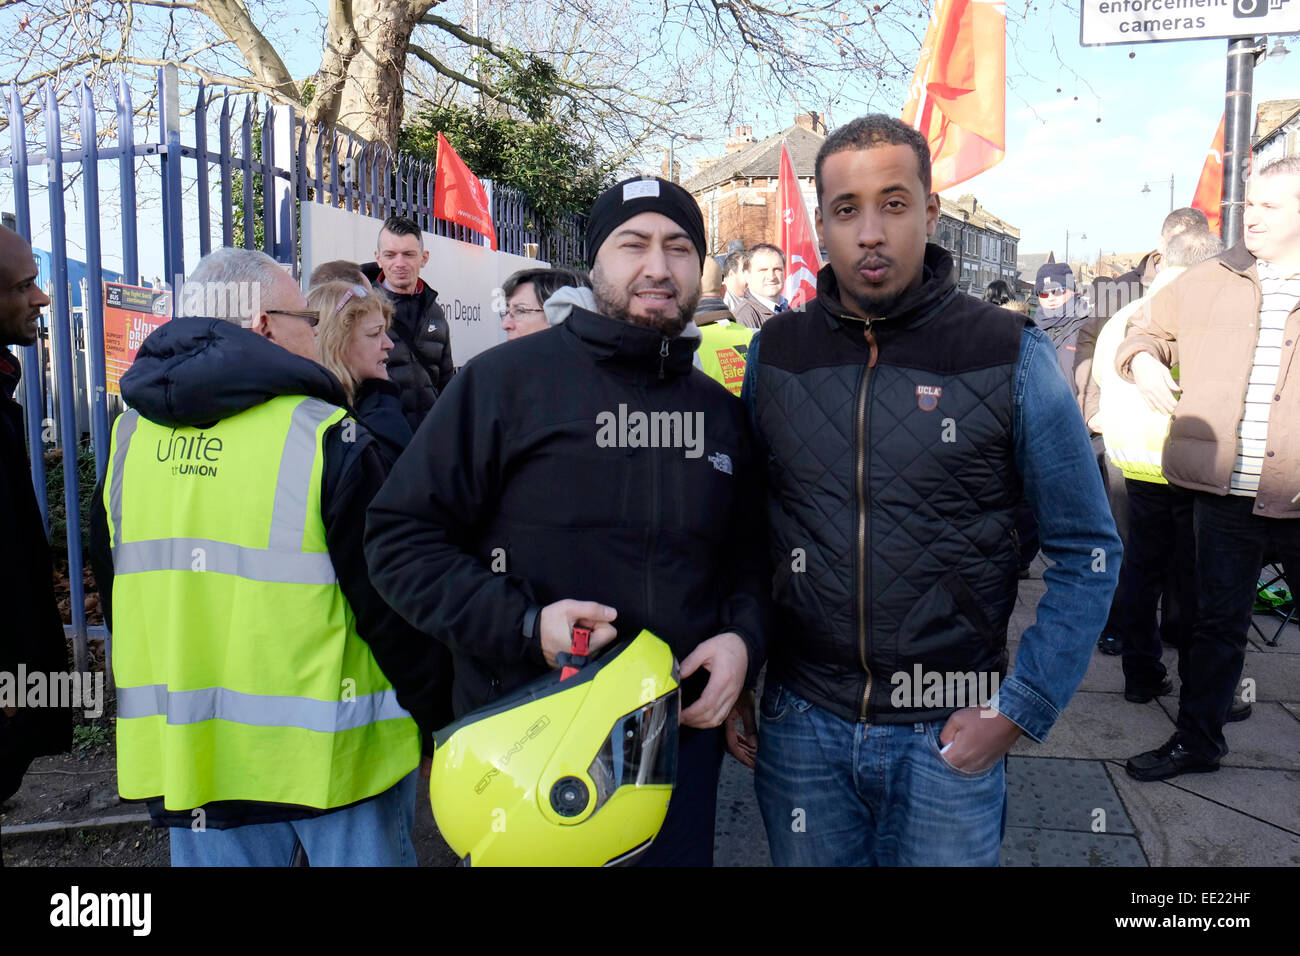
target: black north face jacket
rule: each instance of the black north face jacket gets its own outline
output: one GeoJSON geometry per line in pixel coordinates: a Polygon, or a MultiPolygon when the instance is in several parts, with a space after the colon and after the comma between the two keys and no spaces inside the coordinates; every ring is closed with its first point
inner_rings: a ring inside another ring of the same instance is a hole
{"type": "MultiPolygon", "coordinates": [[[[664,338],[655,331],[576,308],[563,325],[486,350],[454,377],[369,509],[365,551],[377,590],[412,624],[451,647],[454,663],[453,708],[460,716],[547,672],[535,624],[539,607],[567,598],[600,602],[617,610],[616,628],[621,638],[648,629],[667,642],[681,661],[701,642],[724,631],[737,632],[748,646],[750,681],[762,663],[766,605],[759,464],[753,454],[740,402],[691,364],[699,338],[664,338]],[[636,413],[678,415],[691,447],[644,447],[636,413]]],[[[708,678],[702,669],[685,683],[683,705],[692,701],[708,678]]]]}
{"type": "Polygon", "coordinates": [[[938,719],[957,708],[893,704],[893,675],[924,672],[1006,674],[1006,626],[1015,600],[1018,568],[1014,526],[1021,485],[1014,457],[1014,376],[1025,321],[1011,313],[958,292],[952,260],[939,246],[928,245],[924,281],[889,317],[869,324],[876,355],[864,334],[867,323],[845,311],[829,264],[818,275],[818,296],[804,311],[782,313],[768,321],[751,345],[743,396],[767,461],[775,615],[769,672],[801,696],[849,721],[896,723],[938,719]]]}

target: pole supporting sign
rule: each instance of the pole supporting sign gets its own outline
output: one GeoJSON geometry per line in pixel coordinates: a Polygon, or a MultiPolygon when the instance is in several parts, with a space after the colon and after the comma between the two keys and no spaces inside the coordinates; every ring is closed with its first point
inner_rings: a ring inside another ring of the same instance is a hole
{"type": "Polygon", "coordinates": [[[1166,41],[1300,33],[1300,0],[1081,0],[1080,43],[1085,46],[1131,44],[1166,41]]]}

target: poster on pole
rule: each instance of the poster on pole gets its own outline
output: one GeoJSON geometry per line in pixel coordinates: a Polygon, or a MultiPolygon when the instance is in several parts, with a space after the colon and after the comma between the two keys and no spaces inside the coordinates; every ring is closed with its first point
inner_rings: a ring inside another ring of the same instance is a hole
{"type": "Polygon", "coordinates": [[[167,321],[171,314],[170,291],[115,283],[105,283],[104,308],[104,339],[107,394],[120,395],[120,378],[133,362],[141,344],[148,335],[167,321]]]}

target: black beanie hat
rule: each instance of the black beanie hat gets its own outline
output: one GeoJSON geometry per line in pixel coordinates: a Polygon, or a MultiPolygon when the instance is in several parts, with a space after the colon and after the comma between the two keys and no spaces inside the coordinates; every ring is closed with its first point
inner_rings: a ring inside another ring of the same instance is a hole
{"type": "Polygon", "coordinates": [[[1035,284],[1035,295],[1040,294],[1045,291],[1068,289],[1072,290],[1076,287],[1073,273],[1068,264],[1063,262],[1054,262],[1052,263],[1044,263],[1037,272],[1035,284]]]}
{"type": "Polygon", "coordinates": [[[597,252],[609,235],[626,221],[643,212],[655,212],[665,216],[680,226],[687,234],[696,248],[702,268],[705,257],[705,231],[701,210],[691,195],[680,186],[660,178],[647,176],[628,179],[608,189],[597,198],[591,209],[586,234],[588,268],[594,266],[597,252]]]}

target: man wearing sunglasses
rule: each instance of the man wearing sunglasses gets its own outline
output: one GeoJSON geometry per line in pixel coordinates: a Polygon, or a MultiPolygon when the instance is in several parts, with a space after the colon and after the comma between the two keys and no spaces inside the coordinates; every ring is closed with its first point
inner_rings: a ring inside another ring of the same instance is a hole
{"type": "Polygon", "coordinates": [[[319,318],[284,268],[260,252],[225,248],[203,257],[183,289],[182,303],[203,302],[211,315],[177,317],[147,337],[120,385],[128,409],[114,424],[112,454],[92,519],[94,564],[114,640],[119,791],[125,800],[147,800],[154,825],[170,827],[172,865],[291,865],[415,865],[411,832],[421,737],[433,729],[439,666],[433,644],[415,632],[373,591],[362,554],[363,513],[387,472],[372,434],[349,414],[343,386],[316,359],[315,329],[319,318]]]}
{"type": "Polygon", "coordinates": [[[1067,263],[1051,262],[1039,267],[1034,287],[1039,309],[1034,316],[1035,324],[1047,334],[1055,346],[1059,363],[1077,401],[1081,401],[1082,390],[1075,376],[1076,358],[1079,335],[1092,313],[1088,302],[1077,294],[1074,274],[1067,263]]]}

